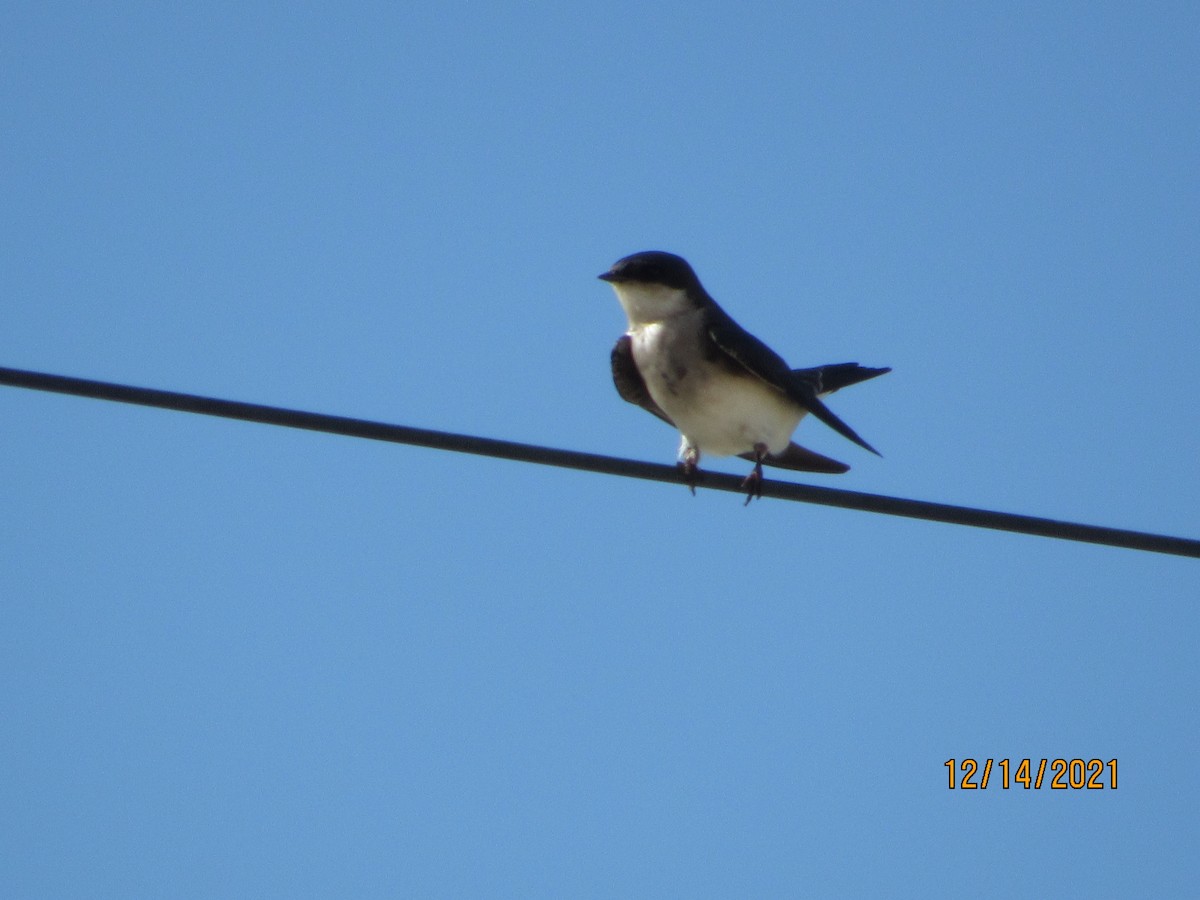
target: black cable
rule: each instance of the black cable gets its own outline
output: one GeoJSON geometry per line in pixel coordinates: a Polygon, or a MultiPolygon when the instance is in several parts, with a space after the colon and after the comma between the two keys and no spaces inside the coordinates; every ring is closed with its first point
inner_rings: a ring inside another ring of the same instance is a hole
{"type": "MultiPolygon", "coordinates": [[[[682,483],[681,471],[674,466],[519,443],[186,394],[0,367],[0,383],[5,385],[357,437],[677,484],[682,483]]],[[[1200,540],[1075,523],[881,495],[768,480],[762,483],[762,496],[899,516],[1161,553],[1200,558],[1200,540]]],[[[705,471],[698,486],[741,494],[741,477],[705,471]]]]}

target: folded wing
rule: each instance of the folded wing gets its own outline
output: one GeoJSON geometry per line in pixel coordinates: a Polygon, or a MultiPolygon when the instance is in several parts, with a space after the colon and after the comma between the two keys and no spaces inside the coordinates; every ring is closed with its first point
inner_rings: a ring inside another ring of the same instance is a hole
{"type": "Polygon", "coordinates": [[[616,343],[611,354],[611,365],[614,384],[620,396],[626,401],[641,407],[674,427],[674,423],[655,402],[651,396],[633,358],[631,336],[625,333],[616,343]]]}
{"type": "MultiPolygon", "coordinates": [[[[812,377],[800,377],[770,348],[736,324],[715,302],[709,309],[709,334],[713,341],[727,357],[748,372],[786,395],[844,437],[873,453],[880,455],[874,448],[824,405],[812,377]]],[[[841,377],[851,377],[851,372],[847,369],[841,377]]],[[[853,364],[841,364],[832,368],[842,368],[853,364]]],[[[863,375],[856,380],[864,380],[872,375],[863,375]]],[[[851,380],[842,382],[841,386],[855,382],[851,380]]],[[[798,370],[809,373],[814,370],[798,370]]]]}

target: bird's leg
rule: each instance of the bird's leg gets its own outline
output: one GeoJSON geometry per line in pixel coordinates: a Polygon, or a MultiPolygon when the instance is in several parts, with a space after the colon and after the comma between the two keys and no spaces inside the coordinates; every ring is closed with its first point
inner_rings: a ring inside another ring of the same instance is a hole
{"type": "Polygon", "coordinates": [[[696,447],[686,443],[680,449],[679,467],[681,468],[684,480],[693,496],[696,494],[695,488],[701,477],[698,468],[700,452],[696,447]]]}
{"type": "Polygon", "coordinates": [[[761,498],[762,494],[763,471],[762,466],[762,461],[768,454],[768,447],[762,443],[756,443],[754,447],[755,465],[753,470],[743,481],[741,487],[746,490],[747,494],[744,505],[749,505],[750,501],[756,497],[761,498]]]}

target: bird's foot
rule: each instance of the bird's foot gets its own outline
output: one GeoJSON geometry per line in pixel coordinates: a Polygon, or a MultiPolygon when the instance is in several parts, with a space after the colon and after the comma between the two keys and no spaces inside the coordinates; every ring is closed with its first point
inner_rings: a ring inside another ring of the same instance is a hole
{"type": "Polygon", "coordinates": [[[695,487],[701,480],[702,476],[698,468],[699,453],[693,449],[686,450],[678,464],[681,470],[684,481],[694,497],[696,492],[695,487]]]}
{"type": "Polygon", "coordinates": [[[752,499],[762,497],[762,485],[764,478],[762,464],[762,459],[768,454],[768,448],[763,444],[756,444],[754,448],[755,456],[755,467],[743,481],[741,486],[746,492],[746,499],[743,506],[748,506],[752,499]]]}

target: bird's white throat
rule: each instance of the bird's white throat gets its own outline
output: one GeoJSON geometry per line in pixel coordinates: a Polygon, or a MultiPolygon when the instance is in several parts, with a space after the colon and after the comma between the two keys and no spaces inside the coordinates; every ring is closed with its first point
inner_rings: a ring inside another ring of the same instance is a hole
{"type": "Polygon", "coordinates": [[[695,308],[695,304],[689,299],[685,291],[663,285],[639,282],[613,283],[615,294],[626,313],[631,329],[665,320],[695,308]]]}

